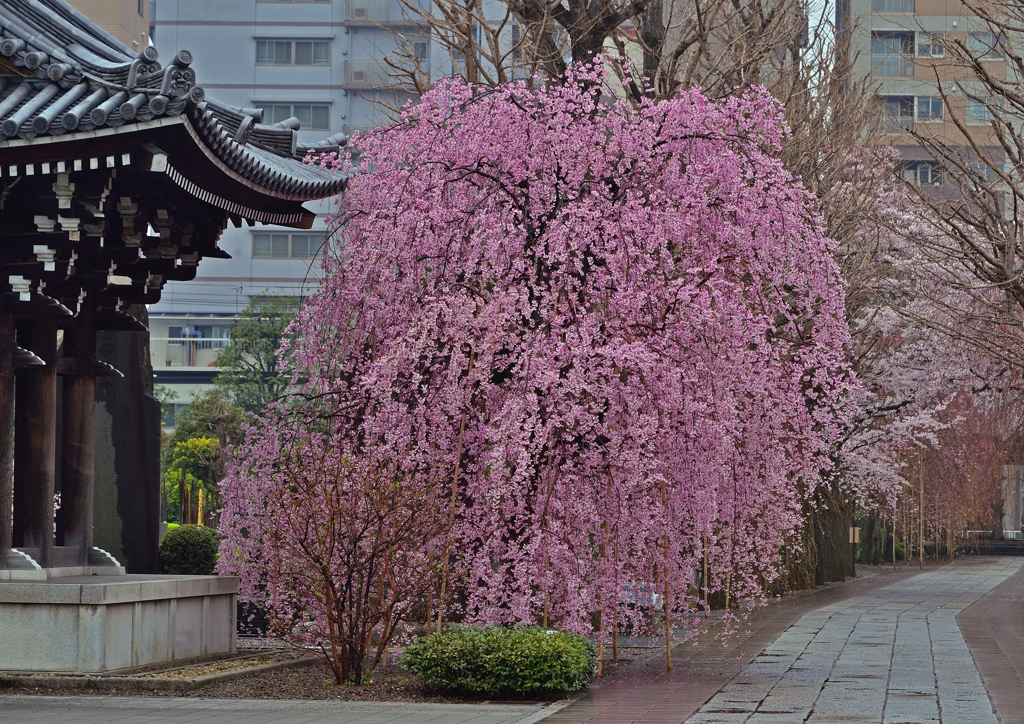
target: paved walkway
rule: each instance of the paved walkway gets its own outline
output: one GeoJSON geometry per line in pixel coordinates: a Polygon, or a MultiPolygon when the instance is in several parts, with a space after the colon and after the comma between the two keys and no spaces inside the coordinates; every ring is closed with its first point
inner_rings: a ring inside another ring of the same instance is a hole
{"type": "MultiPolygon", "coordinates": [[[[730,637],[725,647],[718,637],[719,629],[713,625],[693,641],[675,646],[673,650],[673,671],[665,672],[664,657],[654,657],[643,664],[635,664],[573,705],[544,720],[546,724],[628,724],[635,721],[656,724],[679,724],[693,714],[743,670],[759,654],[805,614],[827,606],[869,594],[888,585],[919,575],[918,567],[900,567],[897,571],[882,566],[850,581],[788,596],[768,606],[755,610],[739,632],[730,637]]],[[[924,571],[941,570],[929,561],[924,571]]]]}
{"type": "Polygon", "coordinates": [[[1022,569],[1021,558],[964,561],[804,615],[693,716],[686,720],[688,724],[760,724],[889,723],[997,724],[997,715],[955,617],[1022,569]]]}
{"type": "Polygon", "coordinates": [[[543,716],[543,707],[537,705],[380,703],[374,702],[327,702],[264,700],[223,700],[172,698],[140,698],[84,696],[0,696],[0,721],[4,724],[105,724],[109,722],[121,724],[502,724],[532,724],[543,716]]]}
{"type": "Polygon", "coordinates": [[[1024,723],[1024,567],[1017,573],[957,616],[957,621],[999,716],[1004,724],[1024,723]]]}

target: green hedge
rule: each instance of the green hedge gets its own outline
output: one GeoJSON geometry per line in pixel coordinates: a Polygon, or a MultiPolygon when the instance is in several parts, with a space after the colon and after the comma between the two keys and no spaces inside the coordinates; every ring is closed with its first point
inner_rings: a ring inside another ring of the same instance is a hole
{"type": "Polygon", "coordinates": [[[568,692],[580,689],[589,682],[595,668],[595,649],[583,636],[533,627],[512,629],[492,627],[453,628],[418,639],[407,648],[401,659],[402,668],[417,675],[428,688],[494,696],[513,694],[538,694],[568,692]]]}
{"type": "Polygon", "coordinates": [[[159,546],[161,571],[166,574],[183,575],[212,575],[217,561],[220,536],[214,529],[196,525],[183,525],[167,532],[159,546]]]}

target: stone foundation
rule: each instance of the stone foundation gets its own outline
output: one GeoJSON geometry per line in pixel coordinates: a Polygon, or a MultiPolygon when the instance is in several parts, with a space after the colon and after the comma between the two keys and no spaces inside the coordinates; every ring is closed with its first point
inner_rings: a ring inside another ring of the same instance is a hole
{"type": "Polygon", "coordinates": [[[237,577],[132,575],[98,576],[94,575],[31,581],[0,581],[0,670],[7,672],[97,673],[235,651],[237,577]]]}

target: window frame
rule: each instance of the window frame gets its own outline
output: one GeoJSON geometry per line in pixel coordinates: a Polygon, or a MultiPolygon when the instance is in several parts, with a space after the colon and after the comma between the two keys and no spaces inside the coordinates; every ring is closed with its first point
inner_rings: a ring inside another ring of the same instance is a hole
{"type": "Polygon", "coordinates": [[[942,170],[940,165],[936,161],[932,160],[923,159],[909,162],[904,171],[904,179],[911,183],[918,185],[937,186],[942,185],[942,170]],[[927,181],[922,181],[920,171],[924,167],[930,168],[929,177],[927,181]],[[907,177],[908,173],[912,173],[913,177],[908,179],[907,177]]]}
{"type": "Polygon", "coordinates": [[[295,111],[296,107],[309,107],[310,126],[302,126],[300,121],[300,131],[331,131],[331,104],[319,102],[261,102],[254,104],[256,108],[264,111],[264,124],[269,125],[281,121],[275,121],[274,108],[287,108],[287,114],[282,120],[292,117],[299,118],[295,111]],[[314,120],[321,114],[325,114],[326,122],[323,126],[315,125],[314,120]]]}
{"type": "Polygon", "coordinates": [[[914,101],[914,123],[944,123],[945,107],[941,96],[915,96],[914,101]],[[922,117],[921,111],[922,105],[922,101],[926,101],[929,107],[927,117],[922,117]],[[938,114],[933,113],[935,103],[938,103],[938,114]]]}
{"type": "Polygon", "coordinates": [[[964,120],[966,125],[977,126],[990,126],[995,117],[991,109],[991,100],[987,101],[982,101],[967,96],[966,101],[964,120]],[[984,118],[979,118],[977,114],[972,114],[972,104],[975,108],[979,107],[984,110],[984,118]]]}
{"type": "Polygon", "coordinates": [[[331,40],[322,38],[268,38],[256,38],[256,65],[260,67],[330,67],[332,55],[331,40]],[[310,63],[297,63],[298,52],[297,48],[298,44],[310,44],[310,63]],[[288,62],[277,62],[277,48],[279,44],[288,46],[288,62]],[[268,57],[266,51],[261,62],[261,45],[273,50],[273,60],[268,62],[264,59],[268,57]],[[327,50],[326,59],[317,61],[317,45],[323,46],[327,50]]]}
{"type": "Polygon", "coordinates": [[[326,231],[320,232],[293,232],[277,230],[267,230],[269,231],[252,232],[251,237],[251,254],[253,260],[281,261],[286,260],[309,261],[318,259],[322,257],[326,248],[326,231]],[[274,237],[283,237],[287,237],[288,252],[286,256],[274,255],[274,237]],[[306,244],[306,256],[294,256],[296,237],[302,237],[306,244]],[[269,245],[267,254],[257,253],[256,246],[258,240],[262,240],[264,236],[269,245]],[[310,247],[317,242],[313,239],[319,240],[319,246],[314,254],[309,253],[310,247]]]}
{"type": "Polygon", "coordinates": [[[928,32],[920,31],[915,33],[915,58],[928,59],[945,59],[945,49],[944,45],[945,37],[945,33],[940,31],[934,32],[928,32]],[[922,53],[921,50],[924,46],[929,48],[928,53],[922,53]]]}
{"type": "Polygon", "coordinates": [[[1005,41],[998,34],[987,31],[979,32],[968,32],[967,47],[970,52],[979,61],[1000,61],[1005,59],[1002,50],[1005,41]],[[974,41],[980,36],[989,36],[992,40],[992,44],[984,43],[983,46],[988,50],[982,55],[978,55],[979,47],[972,47],[978,44],[974,41]]]}
{"type": "Polygon", "coordinates": [[[884,78],[914,78],[914,55],[916,51],[916,34],[912,32],[898,31],[871,31],[870,43],[871,74],[875,77],[884,78]],[[896,74],[880,74],[877,70],[889,68],[894,65],[898,71],[896,74]],[[881,53],[875,53],[876,42],[887,52],[881,53]],[[898,42],[898,48],[891,47],[884,41],[892,41],[893,46],[898,42]]]}
{"type": "Polygon", "coordinates": [[[873,13],[884,14],[914,14],[916,11],[916,4],[915,0],[872,0],[871,4],[873,13]],[[888,2],[894,4],[898,3],[905,6],[909,4],[910,8],[909,10],[904,7],[896,10],[885,9],[884,5],[888,2]]]}

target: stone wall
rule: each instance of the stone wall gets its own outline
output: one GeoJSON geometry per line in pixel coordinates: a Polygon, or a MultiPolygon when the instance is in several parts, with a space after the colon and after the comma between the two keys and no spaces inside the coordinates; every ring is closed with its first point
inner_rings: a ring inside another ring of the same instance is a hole
{"type": "Polygon", "coordinates": [[[237,578],[209,576],[138,576],[126,575],[53,579],[37,582],[0,582],[0,671],[13,672],[97,673],[234,651],[236,640],[236,614],[237,578]]]}

